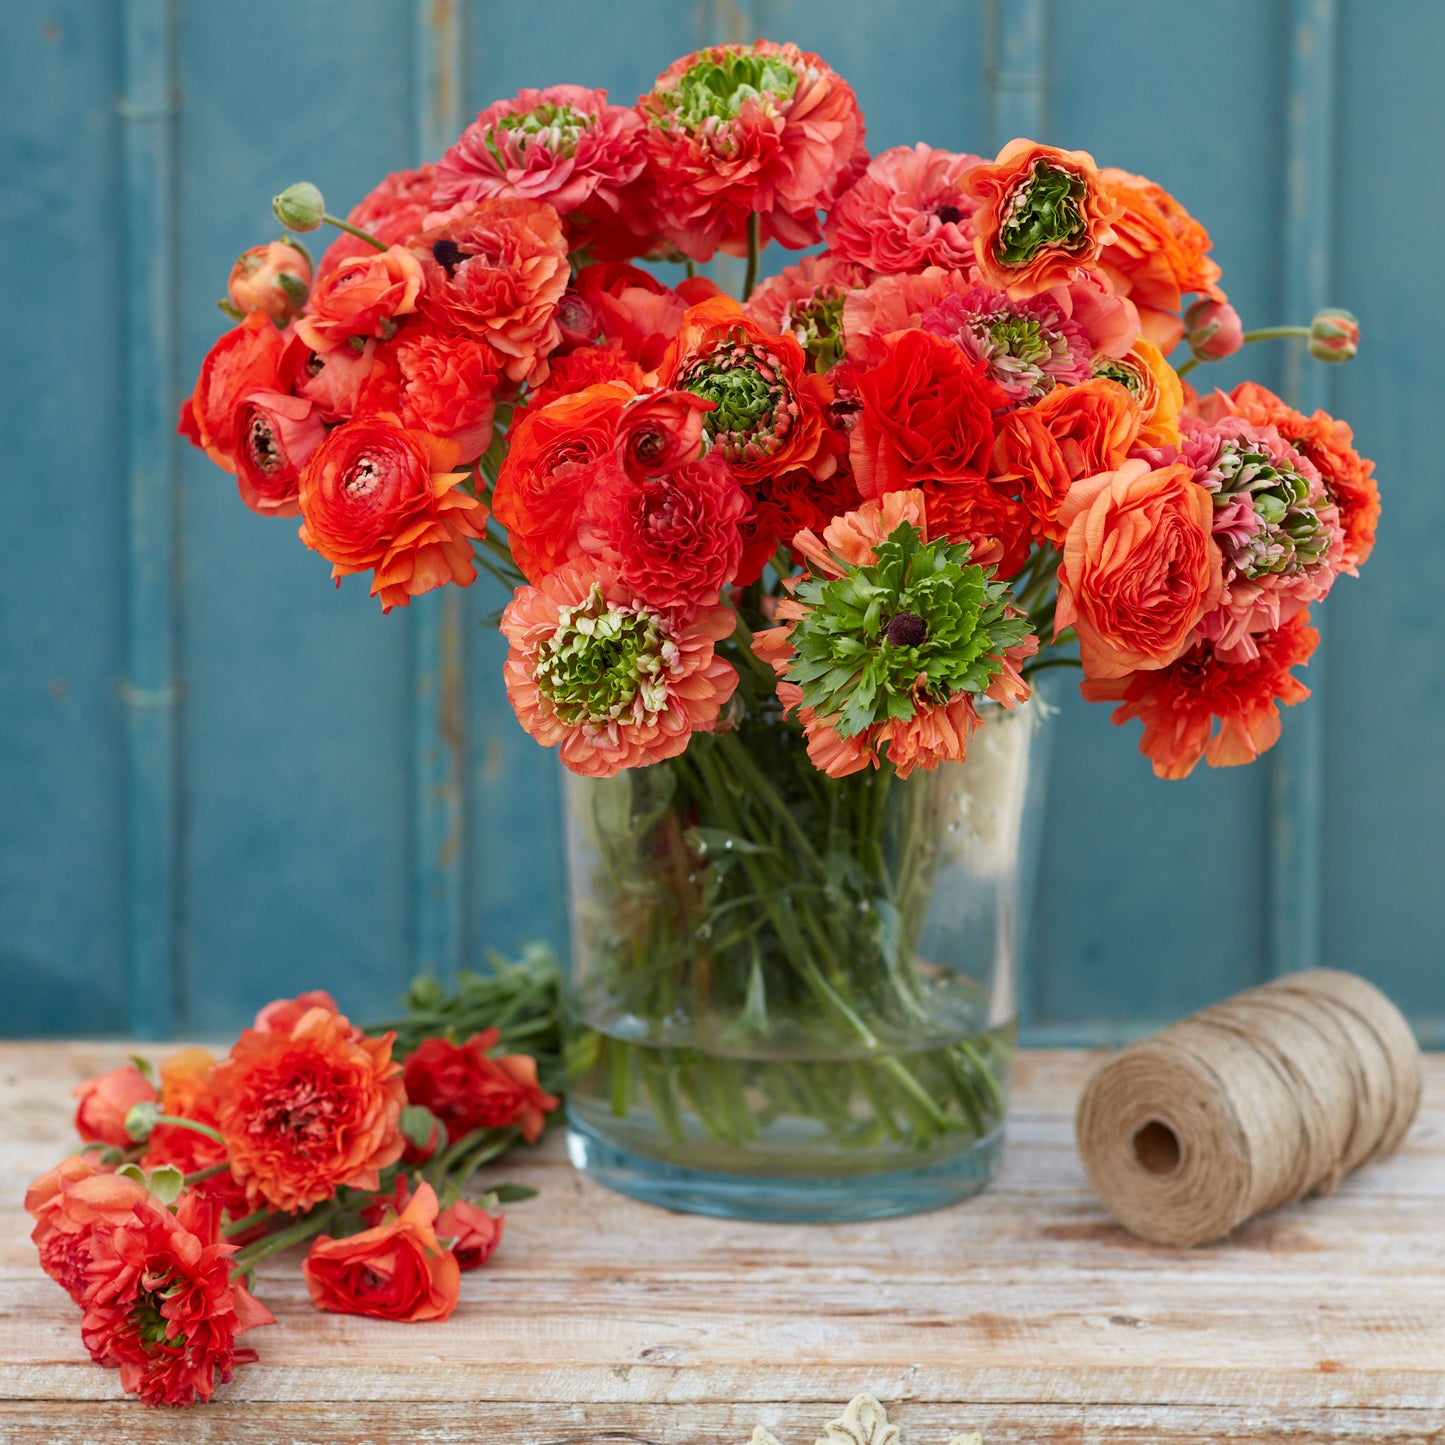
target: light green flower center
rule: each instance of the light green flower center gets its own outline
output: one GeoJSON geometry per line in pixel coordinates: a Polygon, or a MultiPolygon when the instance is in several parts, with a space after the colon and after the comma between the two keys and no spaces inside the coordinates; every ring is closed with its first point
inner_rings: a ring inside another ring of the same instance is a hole
{"type": "Polygon", "coordinates": [[[1092,375],[1113,381],[1122,386],[1137,400],[1144,396],[1146,389],[1143,377],[1140,371],[1125,360],[1101,356],[1094,359],[1092,366],[1092,375]]]}
{"type": "Polygon", "coordinates": [[[796,71],[776,58],[747,51],[739,53],[717,50],[700,52],[698,60],[682,75],[671,95],[671,117],[685,129],[698,129],[710,120],[725,122],[736,119],[744,105],[750,101],[775,102],[791,98],[797,88],[799,77],[796,71]]]}
{"type": "Polygon", "coordinates": [[[765,347],[740,340],[719,345],[683,370],[676,385],[714,402],[716,409],[704,416],[704,428],[728,462],[756,460],[773,454],[784,445],[799,412],[791,390],[779,374],[777,363],[765,347]]]}
{"type": "Polygon", "coordinates": [[[815,371],[825,373],[843,359],[842,318],[847,291],[830,289],[791,309],[784,319],[784,324],[809,356],[815,371]]]}
{"type": "Polygon", "coordinates": [[[1247,539],[1231,532],[1220,538],[1224,549],[1237,571],[1251,579],[1270,574],[1294,574],[1319,564],[1327,555],[1332,537],[1309,502],[1311,485],[1308,479],[1289,468],[1279,468],[1268,454],[1240,450],[1235,444],[1226,444],[1210,473],[1210,481],[1218,480],[1213,500],[1217,511],[1246,494],[1252,504],[1258,527],[1247,539]]]}
{"type": "Polygon", "coordinates": [[[570,727],[582,724],[604,725],[628,714],[637,721],[650,719],[664,710],[668,700],[668,677],[679,656],[676,644],[663,632],[658,616],[646,610],[608,604],[599,585],[594,584],[587,598],[577,606],[561,608],[555,633],[538,648],[534,666],[534,679],[560,719],[570,727]]]}
{"type": "Polygon", "coordinates": [[[1040,160],[1035,163],[1029,176],[1018,183],[1005,202],[995,251],[998,261],[1009,266],[1026,265],[1044,248],[1072,251],[1082,250],[1087,243],[1087,227],[1083,208],[1087,187],[1081,177],[1040,160]]]}
{"type": "Polygon", "coordinates": [[[157,1290],[140,1290],[131,1311],[130,1318],[140,1340],[148,1349],[180,1349],[186,1343],[186,1335],[162,1314],[162,1305],[175,1295],[182,1287],[179,1282],[172,1282],[168,1287],[157,1290]],[[178,1330],[174,1337],[170,1332],[173,1328],[178,1330]]]}
{"type": "MultiPolygon", "coordinates": [[[[530,145],[540,145],[553,155],[570,157],[575,153],[579,140],[593,126],[593,117],[563,105],[544,103],[529,111],[503,116],[495,129],[505,131],[518,151],[524,151],[530,145]]],[[[494,130],[486,135],[486,146],[498,164],[506,164],[494,130]]]]}

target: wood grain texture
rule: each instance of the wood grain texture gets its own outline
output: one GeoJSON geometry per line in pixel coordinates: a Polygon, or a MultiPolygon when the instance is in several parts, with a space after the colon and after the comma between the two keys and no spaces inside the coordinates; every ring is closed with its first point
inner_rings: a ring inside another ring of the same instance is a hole
{"type": "Polygon", "coordinates": [[[885,1402],[909,1445],[941,1445],[959,1430],[982,1429],[987,1445],[1174,1445],[1179,1442],[1445,1441],[1445,1236],[1445,1056],[1428,1059],[1426,1106],[1400,1157],[1345,1181],[1338,1194],[1253,1223],[1218,1247],[1190,1252],[1145,1245],[1122,1232],[1093,1203],[1072,1146],[1071,1112],[1091,1056],[1057,1051],[1022,1055],[1004,1170],[994,1189],[964,1206],[911,1220],[829,1227],[761,1226],[665,1214],[613,1195],[574,1175],[555,1139],[502,1171],[542,1193],[510,1211],[505,1246],[483,1273],[465,1277],[459,1311],[446,1325],[403,1326],[317,1314],[310,1306],[293,1258],[263,1266],[259,1291],[280,1323],[253,1336],[262,1362],[242,1370],[214,1405],[174,1416],[118,1399],[115,1376],[88,1363],[71,1306],[37,1268],[20,1202],[26,1182],[70,1148],[70,1086],[117,1060],[116,1045],[0,1045],[0,1340],[0,1442],[188,1442],[246,1444],[506,1441],[506,1445],[615,1441],[744,1444],[756,1422],[806,1445],[853,1394],[866,1390],[885,1402]]]}

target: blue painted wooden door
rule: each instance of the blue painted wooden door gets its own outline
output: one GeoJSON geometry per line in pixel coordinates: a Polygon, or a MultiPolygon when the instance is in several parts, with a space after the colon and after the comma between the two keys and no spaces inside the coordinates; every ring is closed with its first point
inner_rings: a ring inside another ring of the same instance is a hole
{"type": "Polygon", "coordinates": [[[524,86],[575,80],[630,99],[671,59],[706,41],[768,35],[818,50],[857,87],[874,150],[914,140],[983,153],[1021,132],[1080,149],[1167,185],[1209,226],[1231,295],[1250,324],[1299,319],[1328,299],[1359,313],[1366,344],[1352,368],[1306,371],[1283,348],[1213,369],[1226,386],[1247,372],[1348,418],[1379,467],[1386,508],[1375,559],[1329,600],[1311,703],[1288,714],[1284,742],[1264,765],[1160,784],[1104,710],[1066,699],[1058,733],[1026,1006],[1034,1037],[1107,1036],[1139,1028],[1281,970],[1318,961],[1374,976],[1437,1038],[1445,1012],[1441,709],[1445,699],[1440,390],[1445,288],[1433,241],[1445,228],[1434,111],[1445,52],[1445,9],[1433,0],[1190,0],[895,0],[502,4],[395,0],[15,0],[0,9],[0,218],[4,271],[4,557],[0,578],[0,1031],[215,1032],[233,1029],[270,995],[328,986],[360,1017],[386,1010],[417,967],[447,973],[534,934],[562,938],[555,761],[524,737],[501,699],[495,593],[484,585],[383,618],[357,582],[333,591],[290,527],[245,512],[228,477],[171,438],[175,404],[223,322],[213,307],[235,253],[270,235],[269,196],[291,179],[313,178],[342,210],[386,172],[438,151],[477,107],[524,86]]]}

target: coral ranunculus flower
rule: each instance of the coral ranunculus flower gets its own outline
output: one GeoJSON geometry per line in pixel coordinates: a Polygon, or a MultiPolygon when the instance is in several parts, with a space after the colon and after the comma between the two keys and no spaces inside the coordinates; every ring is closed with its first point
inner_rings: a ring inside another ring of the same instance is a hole
{"type": "Polygon", "coordinates": [[[1221,552],[1212,537],[1213,508],[1209,492],[1194,481],[1192,467],[1179,463],[1152,470],[1147,460],[1130,459],[1115,470],[1075,481],[1058,512],[1058,521],[1066,530],[1059,569],[1055,636],[1071,625],[1077,631],[1086,678],[1115,678],[1132,671],[1159,669],[1174,661],[1189,645],[1195,626],[1218,604],[1223,590],[1221,552]]]}
{"type": "Polygon", "coordinates": [[[217,1384],[228,1382],[236,1365],[255,1361],[256,1351],[235,1346],[235,1337],[248,1329],[275,1322],[272,1314],[239,1283],[230,1282],[230,1258],[238,1248],[219,1235],[221,1211],[217,1201],[190,1192],[182,1196],[174,1213],[149,1195],[135,1205],[130,1218],[94,1232],[83,1300],[82,1339],[95,1361],[120,1370],[122,1388],[151,1405],[180,1406],[211,1398],[217,1384]]]}
{"type": "MultiPolygon", "coordinates": [[[[435,201],[438,208],[495,197],[513,197],[549,203],[563,216],[573,245],[586,244],[593,229],[621,217],[624,228],[633,210],[631,188],[645,166],[644,122],[634,109],[607,103],[607,91],[559,84],[542,90],[524,89],[513,99],[497,101],[482,112],[438,162],[435,201]]],[[[646,237],[639,235],[633,253],[647,249],[646,237]]],[[[642,216],[633,221],[639,231],[646,229],[642,216]]]]}
{"type": "Polygon", "coordinates": [[[1078,267],[1094,265],[1104,247],[1114,241],[1113,222],[1123,213],[1121,204],[1108,195],[1091,155],[1081,151],[1063,151],[1020,138],[1007,143],[994,162],[973,166],[962,176],[961,186],[977,207],[972,216],[975,261],[982,281],[1019,299],[1069,281],[1078,267]]]}
{"type": "MultiPolygon", "coordinates": [[[[253,1027],[257,1032],[290,1035],[304,1016],[314,1008],[321,1008],[334,1015],[340,1015],[340,1010],[333,996],[327,990],[307,990],[292,998],[276,999],[261,1008],[256,1015],[253,1027]]],[[[361,1038],[364,1031],[353,1027],[354,1037],[361,1038]]]]}
{"type": "Polygon", "coordinates": [[[459,1265],[451,1251],[443,1248],[435,1232],[439,1205],[432,1185],[423,1182],[400,1215],[372,1228],[340,1239],[322,1235],[315,1240],[302,1269],[313,1304],[320,1310],[407,1322],[447,1320],[457,1305],[460,1290],[459,1265]]]}
{"type": "Polygon", "coordinates": [[[1058,515],[1064,500],[1077,480],[1115,469],[1123,463],[1137,439],[1141,420],[1139,408],[1125,387],[1107,378],[1096,378],[1078,385],[1055,388],[1034,406],[1011,412],[998,420],[998,438],[993,457],[993,475],[1020,479],[1022,500],[1034,518],[1036,536],[1059,546],[1069,525],[1058,515]]]}
{"type": "Polygon", "coordinates": [[[1226,397],[1217,392],[1201,409],[1210,419],[1227,411],[1257,425],[1272,426],[1316,468],[1339,511],[1340,523],[1344,530],[1344,545],[1339,569],[1354,576],[1373,550],[1381,500],[1372,462],[1360,456],[1353,444],[1353,433],[1348,424],[1319,409],[1307,418],[1266,388],[1253,382],[1244,382],[1226,397]]]}
{"type": "Polygon", "coordinates": [[[660,231],[670,241],[694,260],[707,261],[718,247],[739,255],[746,251],[748,217],[758,215],[761,243],[774,239],[795,250],[821,240],[816,211],[831,209],[835,198],[867,165],[863,119],[852,89],[817,56],[791,45],[758,40],[751,45],[719,45],[681,58],[663,72],[637,106],[647,124],[648,161],[660,231]]]}
{"type": "Polygon", "coordinates": [[[437,456],[443,445],[424,433],[403,429],[393,417],[360,417],[332,431],[306,464],[300,477],[301,541],[330,560],[334,579],[365,570],[375,571],[371,594],[380,598],[384,610],[407,605],[411,597],[451,582],[464,587],[477,578],[470,542],[482,536],[488,516],[484,503],[461,488],[467,472],[445,472],[445,464],[457,460],[454,446],[449,457],[437,456]]]}
{"type": "Polygon", "coordinates": [[[493,1213],[471,1201],[460,1199],[439,1214],[436,1221],[436,1229],[440,1238],[452,1240],[451,1250],[462,1272],[479,1268],[494,1254],[502,1239],[505,1217],[500,1213],[493,1213]]]}
{"type": "Polygon", "coordinates": [[[985,362],[970,359],[958,345],[923,331],[909,329],[883,338],[876,365],[857,374],[856,385],[862,408],[849,441],[852,470],[861,495],[869,499],[928,479],[953,480],[987,473],[994,446],[993,412],[1007,406],[1008,396],[988,376],[985,362]]]}
{"type": "Polygon", "coordinates": [[[866,285],[871,277],[864,266],[836,255],[808,256],[757,284],[745,306],[746,314],[771,334],[792,336],[806,351],[815,370],[825,372],[841,358],[844,350],[843,325],[844,302],[849,293],[866,285]]]}
{"type": "Polygon", "coordinates": [[[576,554],[579,513],[599,464],[613,449],[623,408],[635,394],[627,383],[611,382],[595,385],[519,414],[508,435],[509,446],[492,495],[493,516],[506,529],[513,560],[529,580],[536,584],[576,554]]]}
{"type": "Polygon", "coordinates": [[[1165,669],[1127,674],[1107,680],[1085,680],[1080,687],[1085,700],[1120,702],[1111,717],[1116,725],[1137,717],[1145,724],[1139,750],[1151,759],[1156,775],[1167,780],[1187,777],[1202,756],[1214,767],[1248,764],[1277,741],[1282,728],[1277,704],[1293,705],[1309,697],[1309,691],[1289,670],[1308,661],[1318,643],[1319,633],[1308,625],[1308,613],[1298,613],[1277,630],[1258,638],[1258,655],[1249,661],[1225,663],[1209,641],[1200,641],[1165,669]]]}
{"type": "Polygon", "coordinates": [[[505,373],[512,382],[540,383],[546,376],[546,356],[561,340],[555,313],[570,276],[566,244],[557,212],[546,203],[521,199],[489,199],[455,206],[451,210],[428,217],[429,227],[411,241],[412,252],[421,260],[426,283],[420,309],[445,329],[459,330],[485,340],[501,354],[505,373]]]}
{"type": "Polygon", "coordinates": [[[296,335],[316,352],[330,352],[354,338],[386,338],[394,333],[397,319],[415,312],[423,281],[422,265],[404,246],[394,245],[382,252],[374,251],[342,262],[319,282],[311,296],[307,312],[296,321],[296,335]]]}
{"type": "Polygon", "coordinates": [[[251,248],[239,257],[232,269],[228,284],[228,296],[232,305],[242,312],[261,311],[279,325],[285,325],[301,311],[307,297],[312,278],[312,266],[308,253],[294,239],[284,239],[251,248]]]}
{"type": "Polygon", "coordinates": [[[298,485],[301,468],[325,437],[325,425],[311,400],[274,391],[257,391],[242,399],[235,429],[238,441],[235,457],[238,488],[243,503],[260,515],[282,517],[299,515],[298,485]]]}
{"type": "Polygon", "coordinates": [[[897,146],[874,157],[856,183],[838,199],[824,226],[830,251],[882,274],[917,272],[932,264],[951,270],[966,270],[975,260],[970,219],[978,201],[963,189],[962,178],[974,167],[983,163],[980,157],[935,149],[921,142],[913,146],[897,146]]]}
{"type": "Polygon", "coordinates": [[[356,1038],[347,1018],[320,1007],[307,1011],[288,1034],[246,1030],[213,1075],[219,1102],[218,1127],[225,1138],[236,1180],[245,1188],[250,1205],[297,1212],[332,1196],[340,1185],[370,1190],[379,1188],[379,1170],[399,1159],[404,1146],[397,1122],[405,1099],[400,1066],[391,1059],[392,1035],[356,1038]]]}
{"type": "Polygon", "coordinates": [[[92,1236],[98,1228],[112,1227],[132,1218],[136,1205],[149,1198],[146,1189],[134,1179],[99,1169],[88,1155],[72,1155],[34,1181],[26,1192],[24,1206],[35,1222],[31,1237],[37,1248],[41,1268],[80,1305],[85,1288],[92,1236]]]}
{"type": "Polygon", "coordinates": [[[85,1080],[71,1091],[80,1100],[75,1117],[75,1127],[82,1140],[99,1142],[119,1148],[128,1148],[134,1142],[125,1130],[125,1118],[134,1104],[155,1102],[158,1096],[154,1087],[133,1063],[85,1080]]]}
{"type": "Polygon", "coordinates": [[[1183,295],[1201,293],[1220,303],[1227,298],[1217,285],[1221,268],[1206,255],[1212,245],[1206,230],[1166,190],[1144,177],[1108,167],[1100,173],[1106,193],[1119,207],[1113,238],[1101,254],[1100,265],[1120,295],[1128,296],[1138,308],[1144,334],[1167,355],[1183,336],[1184,324],[1179,314],[1183,295]]]}
{"type": "Polygon", "coordinates": [[[440,1037],[427,1038],[406,1060],[404,1076],[408,1102],[427,1108],[446,1125],[451,1142],[477,1129],[516,1127],[528,1143],[535,1143],[543,1131],[545,1115],[558,1107],[561,1101],[538,1087],[536,1059],[526,1055],[490,1055],[500,1038],[497,1029],[487,1029],[457,1046],[440,1037]]]}
{"type": "MultiPolygon", "coordinates": [[[[204,1049],[189,1046],[166,1058],[160,1069],[160,1108],[162,1113],[217,1128],[219,1102],[214,1088],[215,1059],[204,1049]]],[[[227,1161],[225,1145],[196,1130],[178,1125],[159,1124],[151,1131],[141,1163],[147,1171],[170,1164],[186,1175],[227,1161]]],[[[239,1215],[246,1213],[245,1194],[227,1169],[198,1182],[196,1192],[212,1196],[239,1215]]]]}
{"type": "Polygon", "coordinates": [[[221,336],[204,359],[190,400],[182,405],[179,432],[205,451],[217,465],[232,473],[237,471],[236,454],[241,441],[236,430],[241,419],[241,401],[251,393],[287,390],[280,384],[282,359],[287,343],[270,319],[261,311],[253,311],[241,323],[221,336]]]}
{"type": "MultiPolygon", "coordinates": [[[[436,166],[428,163],[418,168],[391,173],[348,213],[346,218],[349,223],[367,232],[388,246],[408,241],[423,229],[425,217],[434,209],[433,194],[436,182],[436,166]]],[[[375,248],[360,238],[342,231],[324,253],[317,271],[318,277],[325,276],[346,259],[375,254],[375,248]]]]}
{"type": "Polygon", "coordinates": [[[720,709],[737,687],[737,672],[714,652],[717,643],[732,633],[737,619],[732,607],[720,606],[689,616],[650,609],[607,572],[565,565],[535,586],[519,588],[503,614],[501,629],[511,645],[503,670],[508,698],[524,729],[544,746],[559,746],[563,763],[575,773],[608,777],[627,767],[645,766],[681,754],[694,731],[712,731],[720,709]]]}

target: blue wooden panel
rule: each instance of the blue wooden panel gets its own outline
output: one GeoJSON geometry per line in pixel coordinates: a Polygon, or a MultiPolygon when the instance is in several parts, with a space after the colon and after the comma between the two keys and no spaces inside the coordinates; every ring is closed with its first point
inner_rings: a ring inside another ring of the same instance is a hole
{"type": "MultiPolygon", "coordinates": [[[[295,521],[262,519],[240,506],[233,479],[187,448],[183,584],[185,840],[184,844],[186,1021],[191,1028],[226,1029],[267,998],[303,985],[328,987],[366,1013],[387,1005],[410,968],[410,618],[400,610],[384,618],[359,576],[333,591],[326,562],[297,543],[295,521]]],[[[265,0],[247,7],[247,33],[285,38],[267,46],[263,86],[252,63],[238,63],[230,7],[184,4],[178,43],[184,107],[180,130],[182,374],[190,377],[223,324],[214,307],[235,253],[276,233],[269,198],[292,179],[313,178],[342,212],[390,170],[410,162],[413,140],[411,16],[405,6],[358,5],[348,0],[265,0]]]]}
{"type": "Polygon", "coordinates": [[[1325,768],[1325,958],[1334,966],[1365,968],[1418,1016],[1434,1015],[1437,1038],[1445,1000],[1440,941],[1445,935],[1445,833],[1445,758],[1437,740],[1445,707],[1441,543],[1445,535],[1445,491],[1440,482],[1440,337],[1445,327],[1445,275],[1416,249],[1445,227],[1445,199],[1438,185],[1413,182],[1437,172],[1439,75],[1445,51],[1445,9],[1429,0],[1405,0],[1382,11],[1359,0],[1349,0],[1342,13],[1337,252],[1337,287],[1362,324],[1361,358],[1334,378],[1334,403],[1354,423],[1361,451],[1377,460],[1384,505],[1377,549],[1358,582],[1344,580],[1331,598],[1325,768]],[[1388,213],[1404,224],[1381,224],[1388,213]]]}
{"type": "Polygon", "coordinates": [[[0,6],[0,254],[7,259],[6,352],[0,414],[5,440],[6,556],[0,571],[0,995],[6,999],[4,1028],[84,1032],[122,1029],[125,1023],[124,742],[119,686],[124,675],[125,493],[117,458],[123,444],[121,300],[125,284],[119,240],[121,152],[117,112],[121,58],[116,8],[78,0],[0,6]]]}
{"type": "MultiPolygon", "coordinates": [[[[1209,225],[1231,296],[1250,325],[1291,319],[1322,290],[1362,316],[1366,350],[1356,367],[1304,373],[1304,400],[1328,396],[1379,462],[1387,503],[1379,551],[1361,581],[1343,580],[1325,611],[1330,681],[1311,706],[1286,715],[1286,743],[1272,764],[1159,784],[1136,752],[1137,724],[1121,731],[1063,689],[1029,1000],[1035,1031],[1107,1033],[1178,1012],[1310,955],[1372,973],[1423,1018],[1445,1018],[1433,943],[1445,926],[1440,833],[1445,771],[1431,731],[1445,697],[1439,570],[1428,547],[1445,529],[1432,445],[1445,289],[1427,263],[1399,260],[1401,195],[1415,235],[1439,231],[1430,104],[1445,49],[1445,17],[1433,0],[1397,0],[1383,18],[1359,0],[1200,0],[1182,44],[1179,8],[1147,0],[910,0],[897,4],[638,0],[619,10],[571,0],[545,11],[462,0],[260,0],[246,7],[246,35],[285,38],[241,62],[232,9],[195,0],[27,0],[0,10],[0,235],[28,278],[7,296],[12,358],[2,405],[11,449],[11,549],[0,578],[0,970],[11,1032],[124,1029],[129,1003],[184,1030],[230,1030],[266,997],[304,985],[330,986],[360,1015],[384,1010],[418,961],[449,970],[537,933],[563,937],[556,761],[522,734],[501,694],[497,588],[486,582],[453,598],[454,646],[436,599],[383,619],[358,578],[333,592],[323,562],[297,544],[294,523],[254,518],[205,458],[154,445],[161,399],[143,374],[188,380],[223,324],[212,306],[236,252],[273,234],[268,198],[289,179],[312,177],[343,210],[385,173],[434,152],[462,117],[522,86],[577,81],[631,101],[672,58],[710,40],[772,35],[818,51],[856,86],[874,150],[917,140],[983,152],[1024,130],[1158,179],[1209,225]],[[165,55],[122,47],[123,26],[175,12],[176,168],[167,188],[165,142],[115,113],[121,91],[164,104],[165,55]],[[122,688],[167,680],[168,555],[178,564],[174,633],[180,708],[126,726],[122,688]],[[145,293],[146,264],[163,267],[169,208],[176,214],[174,288],[145,293]],[[178,460],[179,522],[157,535],[178,460]],[[127,493],[153,507],[138,530],[127,493]]],[[[1292,382],[1278,346],[1195,373],[1199,383],[1292,382]]]]}

